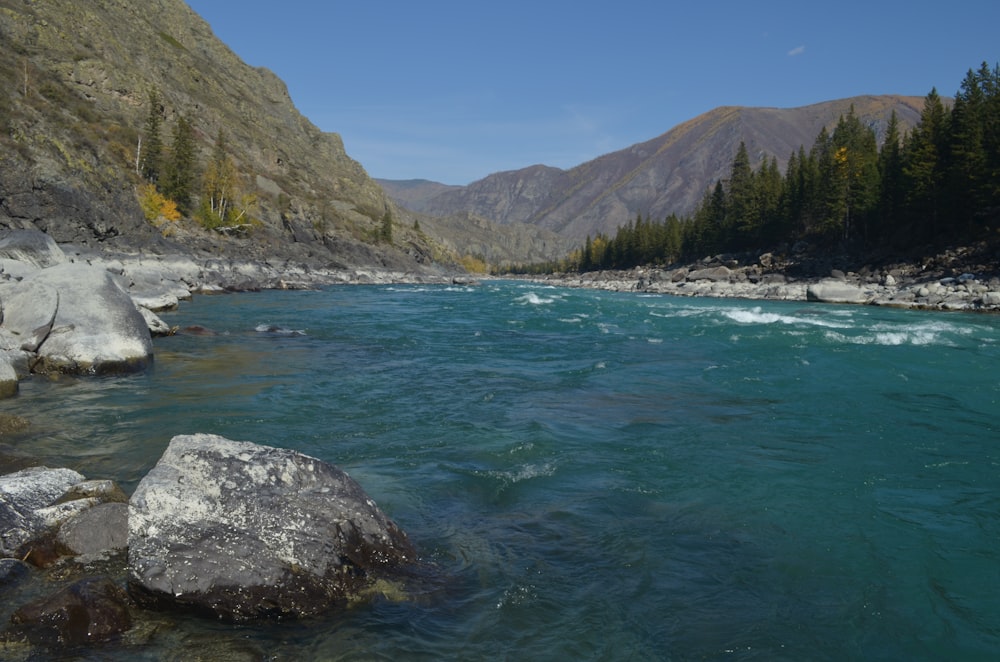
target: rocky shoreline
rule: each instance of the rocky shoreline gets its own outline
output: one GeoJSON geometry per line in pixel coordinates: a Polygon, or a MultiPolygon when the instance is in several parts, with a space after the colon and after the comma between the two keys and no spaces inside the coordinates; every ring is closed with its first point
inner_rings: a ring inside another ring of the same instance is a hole
{"type": "MultiPolygon", "coordinates": [[[[418,561],[406,536],[347,474],[334,466],[296,452],[208,435],[175,436],[164,455],[129,497],[111,479],[89,479],[71,468],[45,468],[23,451],[0,444],[0,590],[6,623],[0,622],[0,658],[28,660],[110,642],[139,651],[157,634],[160,611],[183,610],[235,622],[306,617],[389,592],[402,594],[393,578],[418,561]]],[[[42,231],[15,231],[0,237],[0,399],[17,395],[19,381],[36,374],[97,375],[145,370],[153,360],[152,337],[176,332],[156,315],[195,295],[275,289],[309,289],[340,283],[451,283],[464,278],[429,269],[418,273],[371,269],[323,268],[300,263],[158,254],[97,252],[56,243],[42,231]]],[[[31,424],[17,417],[0,414],[0,439],[31,424]]]]}
{"type": "Polygon", "coordinates": [[[32,374],[97,374],[143,370],[153,361],[152,337],[175,332],[156,313],[177,308],[180,302],[195,295],[280,289],[309,289],[336,284],[423,283],[452,283],[458,276],[428,266],[423,271],[401,272],[372,268],[327,268],[289,260],[262,261],[214,256],[198,258],[188,254],[102,252],[71,245],[57,245],[48,234],[31,230],[17,230],[0,237],[0,398],[16,395],[18,382],[32,374]]]}
{"type": "Polygon", "coordinates": [[[874,267],[839,268],[815,261],[782,259],[769,252],[753,259],[724,256],[711,257],[694,264],[669,268],[644,267],[621,271],[600,271],[581,273],[562,273],[529,279],[539,283],[622,292],[637,292],[678,296],[814,302],[871,305],[922,310],[1000,312],[1000,257],[983,250],[964,249],[947,253],[921,263],[897,263],[874,267]]]}

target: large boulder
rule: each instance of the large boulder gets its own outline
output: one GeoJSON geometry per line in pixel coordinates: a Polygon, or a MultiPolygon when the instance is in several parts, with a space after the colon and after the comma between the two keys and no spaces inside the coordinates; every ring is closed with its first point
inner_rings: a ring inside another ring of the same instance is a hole
{"type": "Polygon", "coordinates": [[[691,281],[707,280],[714,282],[728,282],[733,276],[734,271],[723,265],[718,266],[709,267],[692,271],[686,275],[686,280],[691,281]]]}
{"type": "Polygon", "coordinates": [[[835,278],[828,278],[808,285],[805,298],[809,301],[828,303],[842,303],[857,304],[866,303],[870,297],[861,287],[835,278]]]}
{"type": "Polygon", "coordinates": [[[200,434],[174,437],[156,466],[141,480],[129,502],[129,565],[131,593],[144,605],[184,607],[238,621],[266,617],[296,617],[318,613],[362,591],[377,578],[415,561],[415,553],[405,534],[388,519],[355,481],[337,467],[294,451],[229,440],[218,436],[200,434]]]}
{"type": "Polygon", "coordinates": [[[11,260],[31,265],[38,268],[44,268],[65,262],[68,258],[52,237],[45,233],[37,230],[14,230],[0,238],[0,259],[11,260]]]}
{"type": "Polygon", "coordinates": [[[18,348],[30,352],[35,352],[51,331],[59,305],[59,294],[57,290],[41,282],[12,282],[0,284],[0,302],[3,308],[2,329],[16,339],[18,346],[4,347],[5,350],[18,348]]]}
{"type": "Polygon", "coordinates": [[[46,285],[59,292],[59,304],[51,330],[38,349],[39,360],[34,367],[34,372],[47,373],[57,372],[95,374],[111,372],[126,372],[145,369],[153,360],[152,339],[146,322],[129,297],[108,271],[86,265],[67,263],[41,270],[23,282],[46,285]]]}

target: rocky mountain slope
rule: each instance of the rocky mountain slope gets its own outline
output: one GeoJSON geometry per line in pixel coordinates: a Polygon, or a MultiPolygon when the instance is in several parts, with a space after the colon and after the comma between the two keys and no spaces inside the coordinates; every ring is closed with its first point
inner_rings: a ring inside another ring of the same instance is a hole
{"type": "Polygon", "coordinates": [[[616,228],[641,214],[661,219],[671,213],[688,214],[699,204],[707,188],[727,176],[740,142],[745,142],[755,168],[762,159],[776,157],[783,171],[789,156],[801,146],[810,147],[823,127],[831,128],[853,105],[856,115],[880,136],[894,110],[904,130],[918,122],[924,98],[888,95],[854,97],[790,109],[731,107],[720,107],[684,123],[655,138],[603,156],[568,170],[538,165],[491,175],[464,187],[448,187],[430,182],[381,182],[392,197],[415,211],[441,216],[466,212],[500,224],[524,223],[550,230],[578,245],[588,235],[613,234],[616,228]]]}
{"type": "Polygon", "coordinates": [[[296,110],[282,81],[266,69],[250,67],[240,60],[182,0],[48,0],[44,2],[0,1],[0,228],[40,228],[59,241],[92,246],[170,251],[178,246],[203,254],[225,254],[260,259],[291,258],[336,266],[364,265],[402,270],[431,264],[437,258],[447,258],[447,251],[426,235],[413,230],[407,216],[345,151],[339,135],[321,132],[296,110]],[[158,90],[163,108],[162,140],[168,145],[179,115],[192,121],[200,164],[204,165],[219,131],[223,129],[244,190],[257,196],[260,227],[242,239],[200,229],[192,220],[167,229],[168,239],[144,218],[135,194],[140,183],[136,163],[152,90],[158,90]],[[391,242],[379,241],[379,227],[387,211],[395,221],[391,242]]]}

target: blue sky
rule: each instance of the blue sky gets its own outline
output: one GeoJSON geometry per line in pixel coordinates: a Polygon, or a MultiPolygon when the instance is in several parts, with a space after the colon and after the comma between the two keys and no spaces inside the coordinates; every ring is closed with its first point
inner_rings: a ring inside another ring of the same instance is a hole
{"type": "Polygon", "coordinates": [[[930,3],[907,1],[776,2],[615,0],[506,0],[499,2],[436,0],[242,0],[187,0],[189,4],[246,63],[271,69],[286,82],[297,108],[322,130],[340,133],[348,152],[374,177],[394,179],[420,178],[463,185],[492,173],[541,163],[565,169],[654,137],[695,116],[722,105],[793,107],[862,94],[926,95],[933,86],[945,97],[954,94],[968,69],[1000,61],[1000,1],[962,0],[930,3]]]}

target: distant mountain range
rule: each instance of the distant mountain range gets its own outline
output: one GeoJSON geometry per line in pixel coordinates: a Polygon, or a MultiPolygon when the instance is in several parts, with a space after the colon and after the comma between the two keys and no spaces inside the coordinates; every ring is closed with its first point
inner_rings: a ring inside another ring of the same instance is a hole
{"type": "Polygon", "coordinates": [[[853,103],[856,115],[882,132],[893,109],[905,129],[917,122],[924,99],[893,96],[865,96],[790,109],[724,107],[699,116],[655,138],[566,170],[540,165],[491,175],[462,188],[425,181],[375,181],[346,153],[340,135],[322,132],[295,109],[284,83],[266,69],[250,67],[214,36],[210,27],[181,0],[156,0],[143,4],[127,2],[1,2],[0,30],[5,48],[0,52],[0,229],[37,228],[61,242],[115,248],[239,255],[256,259],[285,258],[332,266],[366,265],[405,271],[455,264],[461,256],[479,256],[492,263],[539,261],[559,257],[598,231],[610,234],[637,214],[655,217],[691,212],[709,186],[727,174],[740,140],[746,143],[754,159],[776,156],[782,166],[799,145],[811,146],[822,127],[832,127],[853,103]],[[196,156],[201,168],[209,161],[217,135],[223,132],[243,190],[255,198],[256,228],[246,236],[226,236],[202,228],[193,217],[163,228],[146,221],[137,193],[143,182],[137,171],[140,158],[151,142],[145,128],[152,91],[157,89],[164,142],[169,142],[182,114],[193,126],[196,156]],[[379,232],[385,219],[393,221],[389,242],[379,232]]]}
{"type": "Polygon", "coordinates": [[[425,180],[377,180],[394,200],[410,210],[438,217],[465,215],[504,225],[525,224],[553,232],[568,242],[580,245],[588,235],[609,234],[638,215],[662,219],[673,212],[683,216],[693,211],[713,183],[727,177],[740,142],[746,143],[754,168],[764,159],[776,158],[783,172],[790,155],[804,145],[808,151],[824,126],[831,130],[850,109],[881,138],[894,110],[904,131],[918,123],[924,101],[923,97],[883,95],[853,97],[789,109],[722,106],[684,123],[655,138],[597,158],[567,170],[541,165],[496,173],[465,186],[451,186],[425,180]]]}

